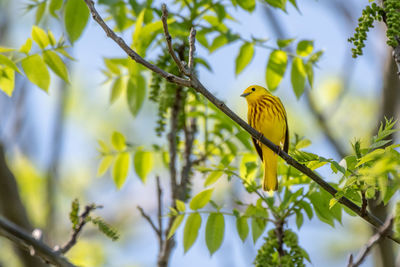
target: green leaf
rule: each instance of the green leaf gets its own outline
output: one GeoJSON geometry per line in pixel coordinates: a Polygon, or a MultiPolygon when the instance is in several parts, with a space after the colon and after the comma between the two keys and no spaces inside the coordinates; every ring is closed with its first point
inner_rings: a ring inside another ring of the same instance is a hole
{"type": "Polygon", "coordinates": [[[200,214],[196,212],[197,213],[190,214],[187,219],[186,222],[184,229],[183,242],[184,252],[186,253],[192,246],[196,240],[198,236],[199,229],[201,225],[201,218],[200,214]]]}
{"type": "Polygon", "coordinates": [[[256,3],[256,1],[254,0],[240,0],[236,2],[238,3],[238,5],[244,9],[251,12],[255,9],[256,3]]]}
{"type": "Polygon", "coordinates": [[[128,81],[127,92],[127,98],[129,109],[131,113],[134,117],[137,115],[143,105],[145,99],[146,93],[146,83],[145,79],[142,75],[138,75],[135,77],[130,77],[128,81]]]}
{"type": "Polygon", "coordinates": [[[55,12],[60,9],[61,9],[63,2],[63,0],[51,0],[49,6],[49,11],[50,13],[53,17],[58,18],[58,16],[55,12]]]}
{"type": "Polygon", "coordinates": [[[314,46],[314,45],[313,41],[307,40],[303,40],[298,43],[296,51],[297,55],[298,55],[302,57],[306,57],[312,53],[314,46]]]}
{"type": "Polygon", "coordinates": [[[130,154],[126,152],[123,152],[118,155],[115,162],[113,169],[113,178],[116,185],[119,190],[122,187],[126,180],[129,170],[130,154]]]}
{"type": "Polygon", "coordinates": [[[37,54],[35,54],[22,59],[21,64],[24,71],[26,75],[29,80],[40,88],[47,92],[50,84],[50,75],[45,63],[44,62],[42,58],[37,54]]]}
{"type": "Polygon", "coordinates": [[[266,226],[266,221],[262,219],[258,218],[252,218],[251,223],[252,230],[252,234],[254,245],[258,239],[264,231],[266,226]]]}
{"type": "Polygon", "coordinates": [[[66,66],[62,60],[55,52],[50,50],[47,50],[43,52],[43,57],[45,62],[54,72],[56,74],[66,82],[69,83],[69,79],[67,67],[66,66]]]}
{"type": "Polygon", "coordinates": [[[184,212],[186,208],[185,205],[185,203],[184,202],[178,199],[175,200],[176,204],[177,210],[181,212],[184,212]]]}
{"type": "Polygon", "coordinates": [[[226,44],[228,43],[228,41],[227,37],[223,34],[221,34],[214,39],[212,43],[209,47],[209,52],[212,53],[219,48],[220,48],[226,44]]]}
{"type": "Polygon", "coordinates": [[[307,77],[310,87],[313,88],[313,84],[314,74],[313,67],[311,61],[307,62],[304,66],[307,74],[307,77]]]}
{"type": "Polygon", "coordinates": [[[112,135],[111,141],[114,148],[119,151],[123,151],[126,147],[126,140],[124,135],[117,131],[114,131],[112,135]]]}
{"type": "Polygon", "coordinates": [[[273,7],[278,8],[284,10],[285,10],[286,4],[286,0],[265,0],[267,3],[273,7]]]}
{"type": "Polygon", "coordinates": [[[281,49],[286,47],[292,43],[295,39],[296,38],[292,38],[290,39],[279,39],[277,40],[277,44],[281,49]]]}
{"type": "Polygon", "coordinates": [[[209,175],[206,179],[204,183],[204,187],[207,187],[213,184],[218,181],[221,176],[222,176],[223,172],[224,171],[214,171],[209,174],[209,175]]]}
{"type": "Polygon", "coordinates": [[[313,211],[311,205],[307,202],[303,200],[299,202],[299,206],[304,209],[304,210],[306,213],[308,218],[311,220],[313,216],[313,211]]]}
{"type": "Polygon", "coordinates": [[[0,64],[12,69],[15,71],[16,71],[21,74],[21,73],[16,64],[10,59],[4,55],[0,54],[0,64]]]}
{"type": "Polygon", "coordinates": [[[221,245],[224,237],[225,225],[224,216],[220,213],[211,213],[208,218],[206,226],[205,234],[206,244],[209,251],[211,255],[220,248],[221,245]]]}
{"type": "Polygon", "coordinates": [[[122,76],[120,76],[115,79],[113,84],[112,86],[110,98],[110,104],[112,104],[119,98],[123,91],[126,85],[125,80],[122,76]]]}
{"type": "Polygon", "coordinates": [[[235,72],[236,75],[240,74],[243,70],[251,61],[254,55],[254,44],[252,43],[244,43],[241,47],[239,51],[239,53],[236,59],[235,72]]]}
{"type": "Polygon", "coordinates": [[[134,164],[135,170],[137,174],[144,184],[146,182],[148,174],[149,174],[153,167],[153,155],[151,152],[147,151],[138,150],[135,154],[134,159],[134,164]]]}
{"type": "Polygon", "coordinates": [[[75,230],[79,222],[79,213],[80,205],[78,199],[74,199],[74,200],[71,204],[71,210],[69,214],[69,217],[72,224],[72,229],[74,229],[75,230]]]}
{"type": "Polygon", "coordinates": [[[15,71],[12,69],[7,67],[0,70],[0,90],[1,90],[11,97],[14,89],[15,81],[15,71]]]}
{"type": "Polygon", "coordinates": [[[167,239],[171,238],[174,234],[182,222],[184,218],[184,214],[179,214],[181,215],[177,215],[174,220],[171,227],[167,237],[167,239]]]}
{"type": "Polygon", "coordinates": [[[53,31],[48,30],[47,34],[49,39],[50,45],[55,46],[57,43],[55,38],[52,32],[53,31]]]}
{"type": "Polygon", "coordinates": [[[17,49],[14,48],[7,47],[3,46],[0,46],[0,53],[2,53],[14,51],[17,49]]]}
{"type": "Polygon", "coordinates": [[[306,71],[304,65],[304,64],[302,59],[297,57],[293,59],[291,73],[291,81],[296,97],[299,99],[302,94],[303,94],[305,86],[306,71]]]}
{"type": "Polygon", "coordinates": [[[249,228],[247,220],[247,217],[241,216],[239,217],[238,217],[236,221],[236,225],[237,231],[239,235],[242,242],[246,242],[245,241],[247,237],[249,232],[249,228]]]}
{"type": "Polygon", "coordinates": [[[87,6],[83,0],[68,0],[65,7],[65,13],[64,15],[65,21],[64,21],[67,33],[69,37],[70,42],[73,43],[78,40],[86,26],[89,18],[89,10],[87,6]]]}
{"type": "Polygon", "coordinates": [[[192,210],[197,210],[202,208],[210,201],[214,188],[210,188],[212,189],[207,189],[199,193],[195,196],[191,200],[189,205],[192,210]]]}
{"type": "Polygon", "coordinates": [[[298,229],[300,229],[304,221],[303,214],[302,215],[301,211],[297,210],[295,210],[296,216],[296,225],[298,229]]]}
{"type": "Polygon", "coordinates": [[[269,90],[273,91],[277,88],[281,81],[285,73],[287,65],[288,57],[287,58],[287,53],[281,50],[274,50],[270,55],[267,66],[266,75],[266,83],[269,90]]]}
{"type": "Polygon", "coordinates": [[[48,36],[45,31],[37,26],[33,25],[32,28],[31,34],[32,38],[39,46],[42,50],[46,48],[50,43],[48,36]]]}
{"type": "Polygon", "coordinates": [[[108,170],[111,165],[113,161],[114,157],[110,155],[105,155],[101,160],[98,168],[97,175],[99,177],[104,175],[107,170],[108,170]]]}
{"type": "Polygon", "coordinates": [[[44,14],[46,7],[46,1],[44,1],[38,5],[36,9],[35,20],[35,24],[39,24],[44,14]]]}
{"type": "Polygon", "coordinates": [[[385,153],[385,149],[376,149],[362,157],[360,159],[356,165],[356,168],[363,164],[368,162],[378,157],[379,157],[385,153]]]}

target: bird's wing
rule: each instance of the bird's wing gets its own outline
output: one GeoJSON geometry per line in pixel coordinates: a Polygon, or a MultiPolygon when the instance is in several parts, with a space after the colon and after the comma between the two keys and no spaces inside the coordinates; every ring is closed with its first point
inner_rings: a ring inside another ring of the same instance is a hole
{"type": "Polygon", "coordinates": [[[261,148],[259,144],[258,144],[256,139],[254,138],[252,138],[252,140],[257,152],[261,159],[262,162],[263,160],[262,150],[261,148]]]}
{"type": "Polygon", "coordinates": [[[286,129],[285,134],[284,149],[285,152],[288,153],[289,147],[289,132],[287,120],[286,115],[285,117],[286,129]]]}

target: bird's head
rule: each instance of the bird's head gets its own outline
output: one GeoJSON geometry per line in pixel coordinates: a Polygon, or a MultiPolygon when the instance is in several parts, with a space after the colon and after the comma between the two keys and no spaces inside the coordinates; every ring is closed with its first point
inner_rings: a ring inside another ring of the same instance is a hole
{"type": "Polygon", "coordinates": [[[241,94],[241,96],[246,98],[246,99],[249,103],[257,101],[260,98],[265,95],[269,94],[268,90],[261,86],[255,85],[251,85],[253,86],[250,86],[244,90],[243,94],[241,94]]]}

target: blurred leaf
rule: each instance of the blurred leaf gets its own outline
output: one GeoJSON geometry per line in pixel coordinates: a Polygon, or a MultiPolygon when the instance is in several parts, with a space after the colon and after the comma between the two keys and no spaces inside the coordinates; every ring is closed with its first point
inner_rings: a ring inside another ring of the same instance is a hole
{"type": "Polygon", "coordinates": [[[252,218],[251,220],[252,234],[254,245],[258,239],[264,231],[266,227],[266,221],[262,219],[256,218],[252,218]]]}
{"type": "Polygon", "coordinates": [[[313,41],[307,40],[303,40],[298,43],[296,51],[297,55],[298,55],[302,57],[306,57],[312,53],[314,46],[314,45],[313,41]]]}
{"type": "Polygon", "coordinates": [[[214,171],[210,173],[206,179],[204,183],[204,187],[207,187],[213,184],[218,181],[221,176],[222,176],[223,172],[224,171],[214,171]]]}
{"type": "Polygon", "coordinates": [[[224,216],[220,213],[211,213],[208,218],[206,226],[205,234],[206,244],[209,251],[211,255],[220,248],[221,245],[224,237],[225,225],[224,216]]]}
{"type": "Polygon", "coordinates": [[[244,9],[251,12],[255,9],[256,3],[256,1],[254,0],[240,0],[236,2],[238,3],[237,4],[244,9]]]}
{"type": "Polygon", "coordinates": [[[56,74],[66,82],[69,83],[68,71],[66,66],[62,60],[55,52],[50,50],[47,50],[43,52],[43,57],[45,62],[54,72],[56,74]]]}
{"type": "Polygon", "coordinates": [[[186,221],[186,223],[184,229],[183,242],[184,252],[186,253],[192,246],[196,240],[198,236],[199,229],[201,225],[201,218],[200,214],[196,212],[189,215],[186,221]]]}
{"type": "Polygon", "coordinates": [[[305,70],[307,74],[307,78],[309,82],[310,87],[313,88],[313,84],[314,74],[312,63],[310,61],[308,62],[304,65],[305,70]]]}
{"type": "Polygon", "coordinates": [[[117,26],[119,31],[121,31],[125,29],[125,26],[127,22],[127,11],[126,4],[123,2],[118,2],[110,7],[110,13],[112,14],[117,26]]]}
{"type": "Polygon", "coordinates": [[[241,47],[239,51],[238,55],[236,59],[235,72],[236,75],[240,74],[243,70],[251,61],[254,55],[254,44],[252,43],[244,43],[241,47]]]}
{"type": "Polygon", "coordinates": [[[185,215],[183,214],[179,214],[181,215],[177,215],[174,220],[167,237],[167,239],[171,238],[172,236],[176,231],[182,222],[184,218],[185,215]]]}
{"type": "Polygon", "coordinates": [[[65,7],[65,15],[64,13],[65,22],[64,20],[66,30],[69,37],[69,39],[72,44],[79,39],[88,22],[89,16],[89,10],[87,6],[83,0],[67,0],[65,7]]]}
{"type": "Polygon", "coordinates": [[[295,210],[296,218],[296,225],[298,229],[300,229],[304,221],[303,214],[302,215],[301,211],[297,210],[295,210]]]}
{"type": "Polygon", "coordinates": [[[266,2],[273,7],[278,8],[280,9],[285,10],[286,5],[286,1],[288,0],[265,0],[265,2],[266,2]]]}
{"type": "Polygon", "coordinates": [[[112,86],[110,98],[110,104],[113,104],[121,95],[126,86],[126,83],[124,78],[120,76],[115,79],[113,84],[112,86]]]}
{"type": "Polygon", "coordinates": [[[30,38],[28,38],[25,43],[26,44],[24,44],[20,47],[19,52],[21,52],[27,54],[30,52],[32,45],[32,39],[30,38]]]}
{"type": "Polygon", "coordinates": [[[49,39],[50,45],[55,46],[57,43],[55,38],[52,32],[53,31],[48,30],[47,34],[49,39]]]}
{"type": "Polygon", "coordinates": [[[125,136],[121,133],[117,131],[114,131],[111,138],[111,141],[114,148],[119,151],[123,151],[126,147],[126,141],[125,136]]]}
{"type": "Polygon", "coordinates": [[[195,196],[191,200],[189,205],[192,210],[197,210],[203,208],[210,200],[214,189],[212,187],[211,189],[207,189],[199,193],[195,196]]]}
{"type": "Polygon", "coordinates": [[[49,44],[50,43],[49,40],[48,36],[44,30],[39,27],[34,25],[32,28],[31,34],[32,38],[39,46],[42,50],[46,48],[49,44]]]}
{"type": "Polygon", "coordinates": [[[302,59],[297,57],[293,59],[291,73],[291,82],[296,96],[298,100],[303,93],[305,88],[305,81],[306,73],[304,65],[302,59]]]}
{"type": "Polygon", "coordinates": [[[16,64],[10,59],[4,55],[0,54],[0,64],[12,69],[15,71],[16,71],[21,74],[21,73],[16,64]]]}
{"type": "Polygon", "coordinates": [[[125,152],[119,154],[116,158],[116,160],[113,169],[113,179],[118,189],[121,189],[126,180],[129,170],[130,157],[131,157],[129,153],[125,152]]]}
{"type": "Polygon", "coordinates": [[[11,51],[15,51],[15,49],[13,48],[2,46],[0,46],[0,53],[11,52],[11,51]]]}
{"type": "Polygon", "coordinates": [[[223,34],[222,34],[218,36],[213,40],[213,41],[209,48],[209,52],[212,53],[219,48],[220,48],[226,44],[228,43],[228,41],[227,37],[223,34]]]}
{"type": "Polygon", "coordinates": [[[35,20],[35,24],[39,24],[44,14],[46,7],[46,5],[47,1],[43,1],[43,2],[38,5],[37,5],[36,9],[35,20]]]}
{"type": "Polygon", "coordinates": [[[313,210],[310,204],[307,202],[303,200],[299,202],[299,206],[306,212],[308,218],[311,220],[313,216],[313,210]]]}
{"type": "Polygon", "coordinates": [[[176,204],[177,210],[181,212],[184,212],[186,208],[185,205],[185,203],[184,202],[178,199],[175,200],[176,204]]]}
{"type": "Polygon", "coordinates": [[[0,70],[0,89],[10,97],[11,97],[14,89],[15,83],[15,71],[12,69],[8,67],[7,67],[0,70]]]}
{"type": "Polygon", "coordinates": [[[50,75],[45,63],[44,62],[42,58],[37,54],[35,54],[22,59],[21,64],[24,71],[26,75],[29,80],[40,88],[47,92],[50,84],[50,75]]]}
{"type": "Polygon", "coordinates": [[[143,105],[145,99],[146,93],[146,85],[145,78],[141,75],[139,75],[135,77],[130,77],[128,81],[127,92],[127,98],[129,109],[132,115],[135,117],[138,113],[143,105]]]}
{"type": "Polygon", "coordinates": [[[236,221],[236,225],[237,231],[239,235],[242,242],[246,242],[245,241],[247,237],[249,232],[249,228],[247,220],[247,217],[241,216],[239,217],[238,217],[236,221]]]}
{"type": "Polygon", "coordinates": [[[55,12],[59,10],[60,9],[61,9],[63,2],[63,0],[51,0],[49,6],[49,11],[50,13],[53,17],[58,18],[58,16],[55,12]]]}
{"type": "Polygon", "coordinates": [[[267,66],[266,75],[266,80],[267,86],[269,90],[273,91],[277,88],[281,81],[285,73],[287,65],[288,57],[287,58],[287,53],[281,50],[274,50],[270,55],[267,66]]]}
{"type": "Polygon", "coordinates": [[[291,38],[289,39],[279,39],[277,40],[277,44],[281,49],[286,47],[292,43],[295,39],[296,38],[291,38]]]}
{"type": "Polygon", "coordinates": [[[114,157],[110,155],[107,155],[103,157],[100,162],[97,173],[97,177],[103,176],[109,168],[111,165],[113,161],[114,157]]]}
{"type": "Polygon", "coordinates": [[[144,183],[146,182],[148,174],[150,173],[153,167],[153,156],[152,152],[139,150],[135,152],[134,161],[134,165],[136,173],[142,181],[144,183]]]}

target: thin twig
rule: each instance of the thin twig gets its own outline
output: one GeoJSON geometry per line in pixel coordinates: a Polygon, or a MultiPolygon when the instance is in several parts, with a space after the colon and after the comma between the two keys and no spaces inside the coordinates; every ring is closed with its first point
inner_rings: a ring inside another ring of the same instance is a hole
{"type": "Polygon", "coordinates": [[[183,200],[187,199],[186,193],[188,189],[188,187],[190,180],[190,171],[193,165],[193,161],[191,159],[192,151],[195,138],[195,134],[197,130],[196,124],[196,120],[197,119],[193,118],[190,120],[190,124],[188,127],[185,122],[184,128],[185,142],[184,155],[185,163],[183,167],[182,168],[181,174],[180,191],[180,199],[184,199],[183,200]]]}
{"type": "Polygon", "coordinates": [[[153,221],[150,217],[150,216],[145,213],[142,207],[138,206],[137,207],[137,208],[140,212],[143,217],[147,220],[150,225],[156,233],[159,238],[161,236],[161,232],[160,231],[156,226],[153,221]]]}
{"type": "Polygon", "coordinates": [[[386,234],[390,230],[393,223],[393,217],[389,217],[384,224],[377,232],[377,233],[372,236],[367,243],[363,249],[359,252],[355,261],[353,263],[353,259],[354,260],[352,255],[350,255],[349,260],[348,267],[356,267],[360,265],[365,259],[371,250],[373,246],[379,242],[386,234]]]}
{"type": "Polygon", "coordinates": [[[96,204],[86,205],[84,212],[79,216],[79,222],[73,230],[73,232],[69,241],[61,248],[58,250],[63,254],[64,254],[70,250],[77,242],[79,234],[80,234],[83,229],[83,228],[88,221],[87,219],[92,211],[99,208],[102,208],[102,206],[94,205],[96,204]]]}
{"type": "Polygon", "coordinates": [[[157,192],[158,206],[158,228],[160,232],[159,239],[160,246],[162,245],[164,238],[162,232],[163,227],[162,220],[162,190],[160,182],[160,178],[157,174],[156,179],[157,192]]]}
{"type": "Polygon", "coordinates": [[[190,75],[190,73],[182,64],[182,62],[178,57],[173,49],[172,42],[172,38],[169,32],[168,27],[167,19],[168,17],[168,12],[167,8],[165,4],[162,4],[162,14],[161,18],[163,26],[165,38],[166,40],[168,49],[171,56],[180,70],[180,72],[188,76],[190,75]]]}
{"type": "Polygon", "coordinates": [[[192,27],[190,31],[189,46],[189,56],[188,63],[189,71],[192,75],[193,72],[194,58],[194,53],[196,49],[195,46],[195,42],[196,30],[192,27]]]}
{"type": "Polygon", "coordinates": [[[71,263],[58,251],[53,250],[41,241],[36,239],[30,234],[18,226],[4,218],[5,217],[0,216],[0,235],[5,237],[9,239],[14,242],[18,246],[31,252],[31,255],[39,257],[48,263],[52,264],[56,266],[67,267],[77,267],[71,263]]]}
{"type": "MultiPolygon", "coordinates": [[[[319,185],[324,190],[333,196],[336,196],[337,190],[310,169],[304,165],[295,160],[279,147],[266,138],[260,133],[248,124],[209,91],[204,86],[193,73],[190,77],[190,80],[183,79],[167,72],[151,64],[142,58],[135,52],[119,37],[107,26],[94,7],[92,0],[85,0],[91,12],[93,17],[100,25],[111,39],[115,41],[131,58],[140,64],[157,73],[163,77],[168,81],[179,85],[193,88],[197,92],[201,94],[236,123],[249,133],[250,135],[276,153],[283,159],[285,160],[288,165],[292,166],[307,176],[319,185]]],[[[377,228],[383,225],[382,221],[368,212],[365,215],[361,214],[361,208],[346,197],[342,197],[337,201],[350,209],[362,218],[377,228]]],[[[392,231],[387,231],[387,237],[400,244],[400,239],[395,237],[392,231]]]]}

